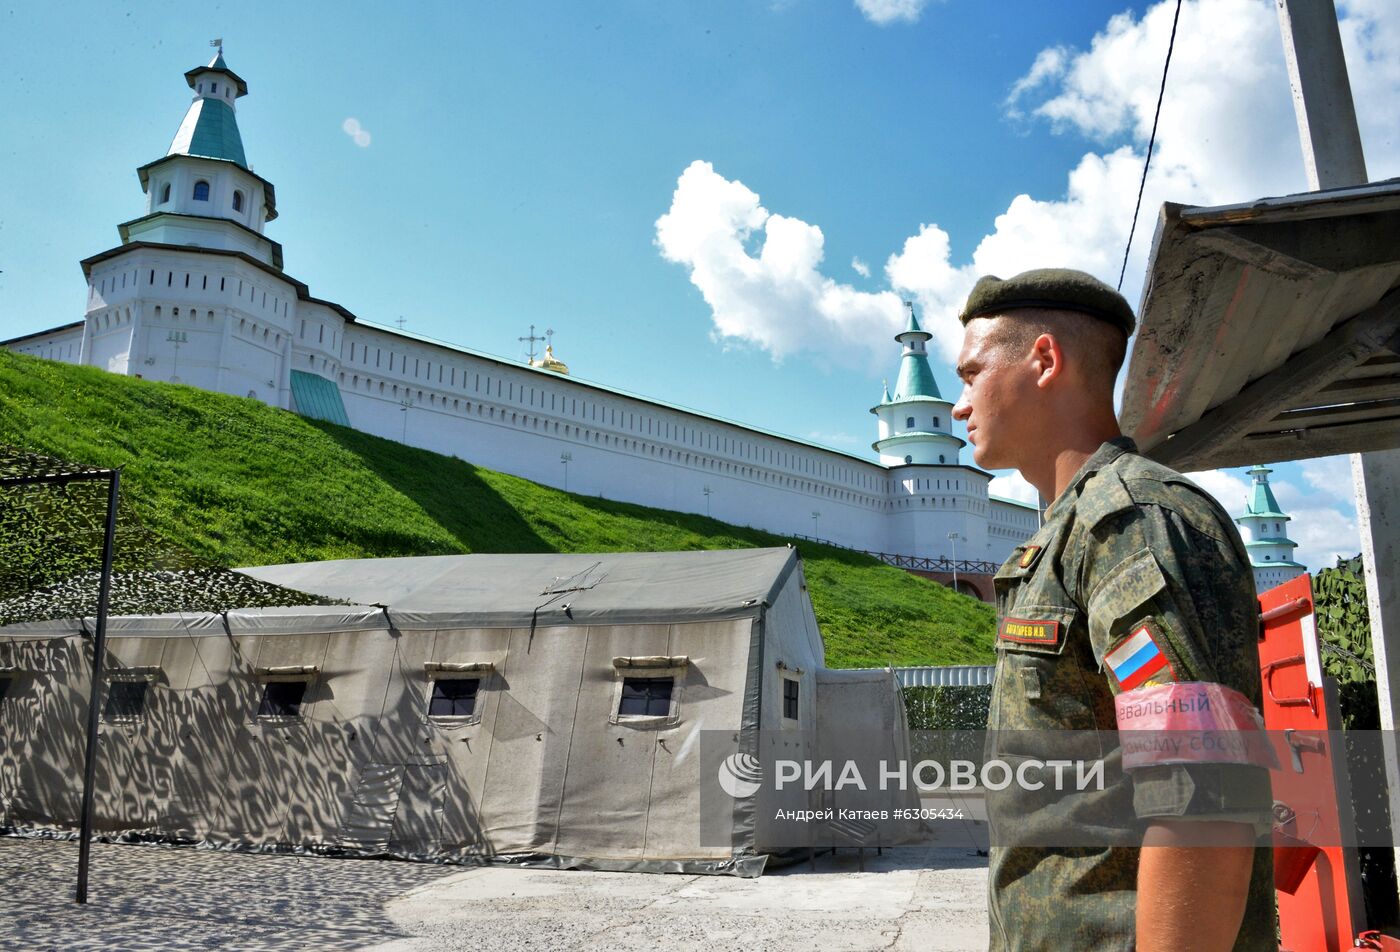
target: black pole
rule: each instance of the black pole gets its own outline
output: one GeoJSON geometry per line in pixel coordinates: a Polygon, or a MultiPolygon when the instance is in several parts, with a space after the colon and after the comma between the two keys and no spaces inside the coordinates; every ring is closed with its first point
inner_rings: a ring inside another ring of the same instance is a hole
{"type": "Polygon", "coordinates": [[[112,568],[115,529],[120,473],[114,470],[110,474],[108,506],[103,546],[103,557],[97,610],[90,698],[86,740],[86,752],[81,811],[78,878],[75,899],[78,904],[86,904],[92,819],[93,789],[95,779],[100,699],[108,606],[112,568]]]}

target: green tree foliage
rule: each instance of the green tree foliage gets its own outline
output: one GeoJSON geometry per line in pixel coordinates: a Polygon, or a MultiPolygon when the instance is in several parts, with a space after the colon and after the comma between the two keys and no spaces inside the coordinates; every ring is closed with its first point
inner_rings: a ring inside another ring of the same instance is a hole
{"type": "Polygon", "coordinates": [[[1316,621],[1324,673],[1338,680],[1344,728],[1349,729],[1380,729],[1370,624],[1361,556],[1339,561],[1335,567],[1321,570],[1312,581],[1316,621]]]}

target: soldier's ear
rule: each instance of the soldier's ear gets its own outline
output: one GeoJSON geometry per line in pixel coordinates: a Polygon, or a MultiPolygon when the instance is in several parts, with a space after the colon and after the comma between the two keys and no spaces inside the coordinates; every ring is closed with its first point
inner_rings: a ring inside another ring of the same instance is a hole
{"type": "Polygon", "coordinates": [[[1052,333],[1042,333],[1034,340],[1030,354],[1031,365],[1036,372],[1036,385],[1042,389],[1049,386],[1060,376],[1064,369],[1064,353],[1058,341],[1052,333]]]}

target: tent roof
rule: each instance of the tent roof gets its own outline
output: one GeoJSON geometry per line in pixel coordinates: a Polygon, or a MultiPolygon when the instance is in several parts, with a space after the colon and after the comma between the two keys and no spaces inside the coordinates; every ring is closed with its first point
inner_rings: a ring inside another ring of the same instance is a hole
{"type": "Polygon", "coordinates": [[[707,619],[756,615],[765,604],[770,604],[799,561],[795,548],[781,548],[651,553],[545,554],[484,554],[325,561],[239,569],[251,577],[319,595],[387,607],[396,625],[406,627],[448,616],[461,623],[479,626],[521,626],[707,619]]]}
{"type": "Polygon", "coordinates": [[[1400,178],[1384,182],[1211,208],[1164,204],[1156,233],[1122,405],[1121,424],[1146,454],[1181,470],[1192,471],[1400,446],[1400,296],[1400,207],[1400,178]]]}
{"type": "MultiPolygon", "coordinates": [[[[401,630],[698,622],[756,616],[772,603],[800,563],[796,549],[782,548],[648,553],[466,555],[323,561],[238,569],[253,579],[283,586],[295,579],[301,592],[360,604],[236,609],[223,614],[200,612],[112,617],[108,629],[112,636],[222,636],[229,634],[305,634],[382,628],[388,623],[401,630]]],[[[0,637],[47,639],[95,629],[94,617],[0,625],[0,637]]]]}

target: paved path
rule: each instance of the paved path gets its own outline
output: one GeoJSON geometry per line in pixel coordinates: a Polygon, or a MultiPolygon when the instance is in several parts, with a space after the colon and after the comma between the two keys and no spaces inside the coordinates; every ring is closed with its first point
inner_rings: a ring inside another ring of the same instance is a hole
{"type": "Polygon", "coordinates": [[[448,950],[850,950],[981,950],[986,948],[985,861],[966,849],[897,849],[866,857],[866,873],[858,872],[854,852],[818,857],[815,872],[805,863],[769,873],[759,879],[444,866],[398,862],[228,853],[188,848],[94,844],[89,905],[80,908],[71,901],[78,849],[74,843],[0,837],[0,947],[30,950],[184,950],[229,949],[275,952],[306,949],[441,952],[448,950]]]}

